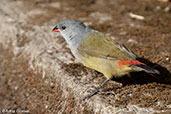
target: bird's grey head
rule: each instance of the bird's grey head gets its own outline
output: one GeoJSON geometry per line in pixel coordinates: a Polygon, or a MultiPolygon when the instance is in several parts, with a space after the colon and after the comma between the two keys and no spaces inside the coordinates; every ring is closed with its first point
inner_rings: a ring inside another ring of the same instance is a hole
{"type": "Polygon", "coordinates": [[[73,54],[77,59],[79,61],[80,61],[78,56],[77,53],[77,48],[82,40],[92,31],[89,27],[85,26],[82,22],[75,20],[66,20],[61,22],[52,30],[55,32],[60,32],[61,34],[64,38],[69,46],[70,49],[73,54]]]}
{"type": "Polygon", "coordinates": [[[73,47],[71,46],[75,45],[79,44],[82,39],[86,37],[91,30],[91,29],[86,26],[81,22],[76,20],[65,20],[61,22],[52,30],[55,32],[60,32],[62,36],[63,36],[67,43],[68,43],[69,47],[73,47]]]}

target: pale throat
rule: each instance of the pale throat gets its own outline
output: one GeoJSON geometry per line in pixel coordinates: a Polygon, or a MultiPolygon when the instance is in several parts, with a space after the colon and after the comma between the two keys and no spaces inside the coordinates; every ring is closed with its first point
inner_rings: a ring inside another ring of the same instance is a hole
{"type": "Polygon", "coordinates": [[[87,28],[83,31],[85,32],[81,31],[83,32],[78,32],[76,35],[76,32],[72,32],[63,34],[61,32],[62,35],[65,39],[72,53],[76,59],[80,61],[80,60],[77,54],[77,49],[81,41],[85,38],[86,38],[86,37],[91,31],[91,29],[87,28]]]}

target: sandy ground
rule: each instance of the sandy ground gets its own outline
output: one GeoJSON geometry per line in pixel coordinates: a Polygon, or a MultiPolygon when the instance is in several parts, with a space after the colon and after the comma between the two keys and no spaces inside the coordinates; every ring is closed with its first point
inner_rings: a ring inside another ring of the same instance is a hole
{"type": "MultiPolygon", "coordinates": [[[[108,95],[99,95],[103,102],[118,108],[127,108],[131,105],[135,105],[144,108],[150,108],[159,111],[159,113],[164,112],[168,113],[171,112],[171,68],[171,3],[169,2],[164,3],[153,0],[145,0],[141,1],[135,0],[108,0],[110,1],[102,0],[94,0],[80,1],[74,0],[70,1],[66,0],[31,0],[27,1],[17,0],[11,0],[11,4],[16,4],[18,1],[24,4],[20,9],[27,13],[27,22],[25,28],[28,32],[33,25],[39,28],[49,25],[54,26],[60,21],[67,19],[75,19],[84,22],[91,27],[97,30],[113,36],[117,40],[122,42],[133,51],[141,58],[140,60],[153,67],[159,70],[161,75],[151,76],[143,72],[137,73],[132,73],[131,77],[126,76],[121,79],[115,79],[107,84],[108,85],[101,89],[104,91],[109,90],[113,92],[116,96],[108,95]],[[144,20],[132,18],[129,13],[140,15],[144,17],[144,20]],[[123,86],[115,83],[113,81],[121,82],[123,86]]],[[[28,60],[21,56],[17,56],[11,51],[12,47],[8,48],[4,48],[3,44],[0,44],[0,109],[27,110],[32,114],[39,113],[54,114],[59,112],[62,113],[95,113],[86,103],[80,105],[74,100],[76,99],[69,90],[71,96],[66,98],[61,94],[63,90],[60,84],[57,84],[61,81],[51,76],[46,76],[43,79],[41,73],[36,73],[30,68],[28,60]],[[79,109],[84,106],[84,111],[79,109]]],[[[89,79],[83,84],[92,84],[93,89],[105,79],[101,73],[94,74],[92,70],[84,67],[82,65],[75,63],[73,58],[71,58],[72,63],[69,64],[65,63],[61,63],[60,65],[64,72],[73,78],[74,75],[79,83],[82,77],[92,72],[92,77],[88,77],[89,79]]],[[[20,34],[16,36],[19,40],[18,47],[22,47],[30,41],[24,34],[20,34]]],[[[57,40],[57,43],[63,46],[65,53],[72,54],[67,47],[65,42],[62,38],[57,40]]],[[[56,53],[61,52],[57,48],[56,53]]]]}

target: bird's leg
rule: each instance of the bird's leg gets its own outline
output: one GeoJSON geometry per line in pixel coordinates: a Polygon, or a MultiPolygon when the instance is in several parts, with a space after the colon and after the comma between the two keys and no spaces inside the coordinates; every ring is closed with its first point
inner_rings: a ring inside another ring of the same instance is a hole
{"type": "Polygon", "coordinates": [[[95,90],[91,91],[91,93],[82,98],[81,101],[85,101],[86,99],[91,97],[96,94],[99,93],[99,89],[107,82],[110,80],[108,79],[106,79],[103,83],[98,86],[95,90]]]}

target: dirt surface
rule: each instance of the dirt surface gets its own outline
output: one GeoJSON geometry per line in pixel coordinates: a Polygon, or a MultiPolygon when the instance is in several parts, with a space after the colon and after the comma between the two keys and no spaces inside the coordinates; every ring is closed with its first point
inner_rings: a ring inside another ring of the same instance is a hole
{"type": "MultiPolygon", "coordinates": [[[[91,27],[97,30],[112,36],[117,40],[123,43],[140,57],[140,60],[160,71],[160,75],[151,76],[143,72],[137,73],[132,73],[131,77],[126,76],[121,79],[114,79],[114,81],[110,81],[101,91],[111,91],[116,95],[98,95],[101,99],[102,102],[117,108],[123,109],[124,108],[134,108],[137,106],[141,108],[157,110],[153,112],[159,113],[163,112],[167,113],[171,112],[171,54],[171,3],[169,2],[164,3],[153,0],[112,0],[91,0],[83,1],[74,0],[70,1],[66,0],[31,0],[27,1],[17,0],[12,0],[10,4],[22,3],[21,10],[27,14],[26,23],[22,28],[29,32],[30,30],[34,31],[32,26],[36,26],[40,29],[48,24],[52,26],[65,19],[75,19],[84,22],[91,27]],[[130,13],[140,15],[144,17],[144,20],[131,18],[130,13]],[[123,87],[115,83],[115,81],[123,83],[123,87]]],[[[45,78],[42,78],[42,72],[38,73],[33,73],[34,71],[30,68],[28,60],[24,57],[13,54],[12,48],[5,49],[0,43],[0,109],[27,110],[32,114],[39,113],[54,114],[59,112],[62,113],[96,113],[85,103],[78,104],[75,100],[76,98],[69,89],[70,97],[66,97],[62,95],[62,88],[60,84],[60,80],[46,74],[45,78]],[[85,110],[80,110],[82,106],[85,110]]],[[[74,62],[74,58],[71,58],[72,63],[67,63],[61,62],[60,66],[66,74],[75,78],[75,83],[81,83],[82,78],[90,74],[92,76],[85,78],[83,86],[89,84],[89,88],[95,88],[105,79],[103,75],[99,73],[94,74],[92,70],[74,62]]],[[[31,40],[24,34],[18,34],[17,38],[18,40],[17,46],[22,47],[28,44],[31,40]]],[[[64,52],[71,54],[64,40],[55,38],[58,44],[62,45],[64,52]]],[[[60,49],[56,49],[57,57],[60,52],[60,49]]],[[[133,113],[138,113],[135,111],[129,111],[133,113]]],[[[94,96],[89,100],[93,100],[94,96]]],[[[43,31],[42,34],[47,31],[43,31]]]]}
{"type": "MultiPolygon", "coordinates": [[[[3,49],[1,45],[0,50],[1,50],[0,61],[0,68],[1,66],[0,73],[1,77],[0,78],[0,85],[1,89],[0,94],[0,107],[2,112],[6,114],[7,112],[10,113],[8,110],[6,113],[4,109],[11,110],[11,114],[13,110],[17,112],[15,114],[19,111],[25,111],[22,113],[41,114],[50,114],[54,113],[55,114],[60,112],[63,113],[69,113],[80,112],[79,106],[76,106],[76,104],[72,95],[72,91],[70,94],[70,98],[66,98],[62,96],[60,86],[58,81],[51,77],[45,76],[45,78],[42,77],[42,75],[33,73],[34,71],[30,70],[28,65],[28,61],[27,61],[20,56],[20,57],[15,58],[11,51],[8,49],[3,49]],[[73,107],[78,107],[76,108],[73,107]]],[[[92,111],[85,108],[85,110],[81,112],[86,113],[92,113],[92,111]]]]}

